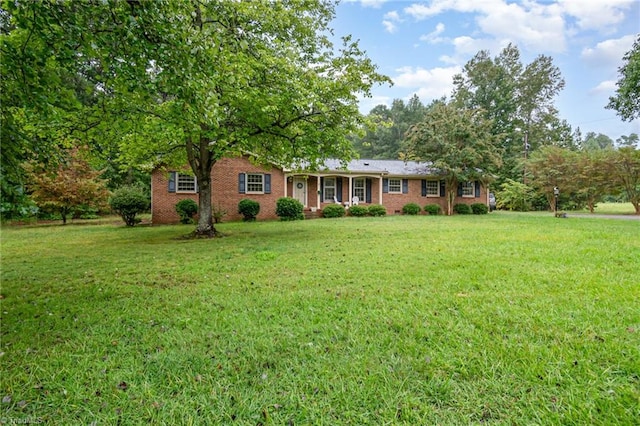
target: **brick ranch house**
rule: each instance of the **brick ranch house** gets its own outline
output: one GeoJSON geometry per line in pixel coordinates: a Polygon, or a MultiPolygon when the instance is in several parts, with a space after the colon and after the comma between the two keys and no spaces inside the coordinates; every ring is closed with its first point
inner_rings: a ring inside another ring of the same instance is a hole
{"type": "MultiPolygon", "coordinates": [[[[255,165],[246,156],[219,160],[212,169],[212,196],[214,209],[226,210],[225,221],[241,220],[243,216],[238,213],[238,202],[247,197],[260,203],[259,220],[276,219],[276,201],[282,197],[292,197],[300,201],[308,212],[320,212],[327,204],[340,203],[347,207],[355,203],[362,205],[379,204],[384,206],[389,214],[399,214],[405,204],[413,202],[423,207],[427,204],[437,204],[446,212],[445,182],[423,163],[397,160],[353,160],[344,169],[338,160],[327,160],[322,171],[294,172],[274,166],[268,169],[255,165]]],[[[184,171],[158,168],[152,172],[151,187],[152,224],[179,223],[179,217],[175,210],[176,202],[189,197],[197,202],[198,189],[195,177],[184,171]]],[[[471,204],[480,202],[488,205],[488,191],[479,181],[461,183],[457,189],[457,196],[453,203],[471,204]]]]}

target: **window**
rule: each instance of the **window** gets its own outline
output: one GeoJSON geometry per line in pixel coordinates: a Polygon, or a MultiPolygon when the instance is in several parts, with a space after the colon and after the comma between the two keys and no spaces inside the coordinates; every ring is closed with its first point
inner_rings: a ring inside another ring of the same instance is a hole
{"type": "Polygon", "coordinates": [[[242,194],[271,194],[271,174],[253,173],[239,173],[238,178],[238,192],[242,194]]]}
{"type": "Polygon", "coordinates": [[[389,178],[388,181],[388,192],[391,193],[402,193],[402,179],[393,178],[389,178]]]}
{"type": "Polygon", "coordinates": [[[462,185],[462,196],[465,197],[474,197],[475,195],[475,187],[474,182],[463,182],[462,185]]]}
{"type": "Polygon", "coordinates": [[[264,193],[264,174],[258,174],[246,173],[246,193],[264,193]]]}
{"type": "Polygon", "coordinates": [[[197,193],[196,180],[195,176],[184,174],[177,173],[177,185],[176,192],[181,193],[197,193]]]}
{"type": "Polygon", "coordinates": [[[439,197],[440,194],[439,189],[439,181],[430,180],[426,180],[426,195],[429,197],[439,197]]]}
{"type": "Polygon", "coordinates": [[[365,179],[363,178],[358,178],[353,180],[353,195],[359,199],[362,203],[366,198],[366,192],[365,179]]]}
{"type": "Polygon", "coordinates": [[[336,179],[332,177],[326,177],[328,178],[324,178],[323,199],[328,202],[333,201],[335,196],[336,196],[336,179]]]}

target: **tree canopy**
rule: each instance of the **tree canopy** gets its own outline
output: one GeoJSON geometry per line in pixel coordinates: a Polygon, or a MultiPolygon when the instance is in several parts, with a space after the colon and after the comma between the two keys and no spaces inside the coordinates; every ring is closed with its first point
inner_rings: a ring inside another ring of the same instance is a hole
{"type": "MultiPolygon", "coordinates": [[[[349,36],[343,37],[341,46],[334,48],[329,36],[335,6],[329,1],[315,0],[303,2],[291,1],[226,2],[197,0],[178,2],[168,1],[134,2],[116,0],[109,2],[28,2],[6,1],[5,7],[11,22],[8,37],[13,41],[7,69],[18,79],[27,66],[43,74],[42,68],[48,63],[73,75],[81,75],[90,81],[96,109],[106,112],[116,137],[128,161],[157,165],[188,162],[197,179],[200,192],[198,234],[215,235],[212,218],[210,173],[215,162],[224,156],[251,152],[256,161],[290,165],[304,161],[313,165],[328,157],[349,159],[353,153],[347,136],[361,128],[364,121],[358,110],[358,95],[369,96],[372,85],[388,82],[349,36]],[[40,59],[31,58],[35,53],[31,46],[42,45],[40,59]]],[[[15,83],[44,93],[50,84],[38,76],[15,83]]],[[[18,100],[16,106],[29,107],[26,102],[18,100]]]]}
{"type": "Polygon", "coordinates": [[[610,97],[606,108],[615,110],[620,117],[626,121],[631,121],[640,118],[640,35],[638,35],[632,47],[623,57],[624,64],[619,69],[619,78],[616,84],[617,88],[614,96],[610,97]]]}
{"type": "Polygon", "coordinates": [[[467,181],[479,180],[487,183],[491,178],[493,173],[501,164],[501,154],[500,149],[497,145],[497,139],[492,132],[493,122],[485,118],[483,110],[461,109],[450,103],[436,102],[430,108],[421,122],[411,127],[407,133],[407,141],[405,158],[428,162],[432,168],[444,177],[446,187],[448,208],[447,213],[451,216],[453,204],[459,183],[467,181]]]}

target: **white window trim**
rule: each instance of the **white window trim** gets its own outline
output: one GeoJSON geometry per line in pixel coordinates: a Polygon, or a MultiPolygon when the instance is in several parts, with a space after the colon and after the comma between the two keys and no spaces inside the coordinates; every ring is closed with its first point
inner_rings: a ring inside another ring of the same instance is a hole
{"type": "MultiPolygon", "coordinates": [[[[402,188],[403,190],[403,179],[399,178],[388,178],[388,193],[391,194],[401,194],[403,193],[402,188]],[[396,181],[399,183],[398,188],[397,190],[392,190],[392,186],[391,183],[392,181],[396,181]]],[[[366,183],[365,185],[365,192],[366,190],[366,183]]]]}
{"type": "Polygon", "coordinates": [[[462,182],[462,197],[465,198],[475,198],[475,183],[472,181],[462,182]],[[470,194],[465,194],[465,189],[470,189],[470,194]]]}
{"type": "Polygon", "coordinates": [[[323,182],[323,199],[326,201],[333,201],[334,197],[338,196],[337,195],[337,181],[335,177],[325,177],[323,182]],[[333,189],[333,195],[328,196],[327,191],[327,189],[333,189]],[[332,181],[332,184],[328,185],[328,181],[332,181]]]}
{"type": "Polygon", "coordinates": [[[355,178],[353,181],[353,197],[358,197],[360,201],[360,202],[364,202],[367,198],[366,197],[366,179],[364,178],[355,178]],[[356,189],[362,189],[362,197],[356,193],[356,189]],[[362,186],[357,185],[360,182],[362,182],[362,186]]]}
{"type": "Polygon", "coordinates": [[[176,172],[175,188],[175,192],[178,193],[197,193],[197,180],[195,176],[187,174],[177,173],[176,172]],[[180,182],[181,178],[186,179],[193,180],[193,189],[191,190],[181,190],[180,187],[180,182]]]}
{"type": "Polygon", "coordinates": [[[245,187],[245,193],[248,194],[264,194],[265,184],[265,177],[263,173],[246,173],[245,180],[246,178],[245,187]],[[261,184],[260,182],[262,189],[259,191],[250,191],[249,189],[250,185],[256,185],[259,183],[257,182],[250,182],[249,177],[252,176],[260,176],[261,178],[261,184]]]}
{"type": "Polygon", "coordinates": [[[427,190],[426,196],[429,197],[436,198],[440,197],[440,182],[436,180],[427,180],[426,187],[426,192],[427,190]],[[429,184],[431,183],[435,183],[435,193],[429,193],[429,184]]]}

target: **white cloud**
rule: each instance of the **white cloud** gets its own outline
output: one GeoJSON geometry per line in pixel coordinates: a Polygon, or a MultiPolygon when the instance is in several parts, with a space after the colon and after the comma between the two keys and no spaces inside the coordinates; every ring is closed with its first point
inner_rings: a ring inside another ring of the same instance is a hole
{"type": "Polygon", "coordinates": [[[607,95],[615,93],[616,87],[616,81],[612,80],[607,80],[601,82],[595,87],[590,90],[588,93],[598,95],[603,94],[607,95]]]}
{"type": "Polygon", "coordinates": [[[560,52],[566,51],[565,28],[565,21],[559,13],[557,5],[541,5],[530,3],[530,9],[526,10],[518,4],[504,4],[494,9],[492,13],[482,16],[477,19],[479,25],[483,32],[499,39],[508,39],[535,51],[560,52]]]}
{"type": "Polygon", "coordinates": [[[390,33],[394,33],[397,29],[397,23],[401,23],[403,21],[397,11],[389,11],[384,16],[383,25],[386,31],[390,33]]]}
{"type": "Polygon", "coordinates": [[[417,89],[416,92],[423,101],[439,98],[443,96],[449,96],[453,88],[453,76],[461,72],[461,68],[457,66],[443,68],[439,67],[431,69],[426,69],[419,67],[403,67],[396,70],[399,74],[392,78],[395,86],[402,88],[406,88],[417,89]]]}
{"type": "Polygon", "coordinates": [[[360,2],[363,7],[379,8],[388,0],[360,0],[360,2]]]}
{"type": "Polygon", "coordinates": [[[623,21],[625,17],[625,11],[631,7],[636,0],[613,0],[599,1],[569,0],[558,0],[563,12],[573,17],[577,20],[578,27],[584,30],[590,29],[601,30],[608,32],[615,31],[615,24],[623,21]]]}
{"type": "Polygon", "coordinates": [[[438,23],[436,26],[435,30],[430,33],[421,36],[420,39],[421,41],[425,41],[431,44],[434,44],[439,43],[445,41],[445,39],[441,37],[439,37],[445,30],[445,25],[442,23],[438,23]]]}
{"type": "Polygon", "coordinates": [[[624,54],[631,49],[635,40],[636,35],[628,35],[621,38],[602,41],[592,48],[583,48],[581,55],[582,59],[590,66],[603,67],[608,67],[616,69],[622,64],[624,54]]]}

